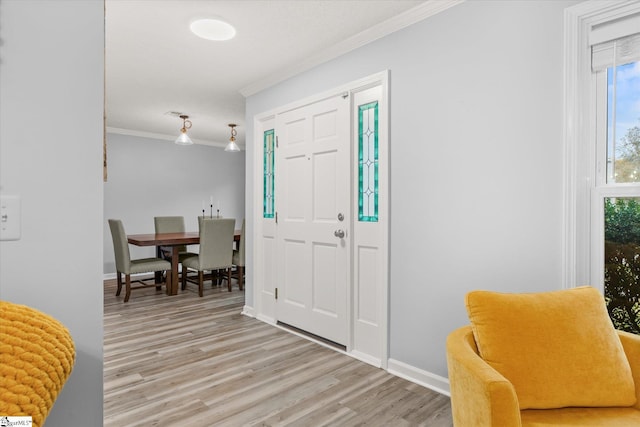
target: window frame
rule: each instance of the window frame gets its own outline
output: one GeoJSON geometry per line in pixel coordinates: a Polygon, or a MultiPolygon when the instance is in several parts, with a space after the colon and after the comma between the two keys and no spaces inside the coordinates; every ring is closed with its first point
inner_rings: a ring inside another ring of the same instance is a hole
{"type": "Polygon", "coordinates": [[[592,249],[591,272],[591,278],[593,286],[599,286],[604,292],[604,262],[605,258],[604,249],[605,234],[604,229],[604,199],[609,198],[640,198],[640,182],[630,183],[609,183],[607,178],[608,170],[607,166],[608,158],[608,113],[607,109],[608,101],[608,90],[607,69],[594,73],[594,85],[592,89],[595,93],[595,116],[596,130],[595,134],[596,154],[596,161],[595,165],[596,173],[595,185],[592,190],[591,207],[591,245],[592,249]]]}
{"type": "Polygon", "coordinates": [[[563,248],[563,288],[590,284],[604,292],[604,197],[635,197],[640,186],[636,184],[606,184],[606,70],[604,74],[604,116],[605,124],[598,123],[598,97],[602,97],[602,89],[598,84],[598,77],[591,69],[591,49],[589,37],[594,27],[632,15],[640,13],[640,2],[636,0],[612,2],[588,1],[565,9],[564,44],[565,52],[564,75],[564,174],[563,191],[564,195],[563,248]],[[597,132],[604,130],[604,155],[601,148],[602,138],[597,132]]]}

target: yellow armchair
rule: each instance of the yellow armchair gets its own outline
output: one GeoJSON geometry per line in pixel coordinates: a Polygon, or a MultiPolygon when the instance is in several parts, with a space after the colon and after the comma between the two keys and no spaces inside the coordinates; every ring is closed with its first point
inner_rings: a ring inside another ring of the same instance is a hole
{"type": "Polygon", "coordinates": [[[521,426],[519,406],[515,390],[509,381],[489,365],[479,356],[471,326],[465,326],[454,331],[447,337],[447,359],[453,417],[455,426],[475,426],[479,427],[490,426],[521,426]]]}
{"type": "Polygon", "coordinates": [[[634,406],[635,409],[640,410],[640,336],[622,331],[616,331],[619,337],[623,346],[627,359],[629,360],[635,385],[636,403],[634,406]]]}
{"type": "Polygon", "coordinates": [[[472,324],[455,330],[447,337],[447,357],[454,425],[458,427],[581,426],[640,426],[640,336],[613,329],[602,296],[593,288],[583,288],[535,294],[502,294],[479,291],[467,295],[467,307],[472,324]]]}

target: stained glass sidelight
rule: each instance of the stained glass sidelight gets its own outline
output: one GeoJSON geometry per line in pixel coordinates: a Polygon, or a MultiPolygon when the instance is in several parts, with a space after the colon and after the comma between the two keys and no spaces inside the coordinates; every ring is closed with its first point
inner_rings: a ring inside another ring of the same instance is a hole
{"type": "Polygon", "coordinates": [[[359,207],[358,220],[364,222],[378,222],[378,141],[379,137],[378,124],[378,101],[358,106],[359,126],[358,141],[359,148],[358,163],[359,171],[358,194],[358,203],[359,207]]]}
{"type": "Polygon", "coordinates": [[[263,218],[274,218],[274,191],[275,187],[274,176],[274,142],[275,138],[273,129],[264,132],[264,148],[263,171],[264,188],[263,189],[263,218]]]}

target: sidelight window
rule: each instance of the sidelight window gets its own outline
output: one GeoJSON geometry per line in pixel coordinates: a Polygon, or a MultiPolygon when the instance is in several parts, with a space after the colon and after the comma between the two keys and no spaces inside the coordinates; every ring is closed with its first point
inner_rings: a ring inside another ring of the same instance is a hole
{"type": "Polygon", "coordinates": [[[274,128],[264,132],[263,141],[264,145],[263,172],[263,218],[274,218],[275,194],[274,168],[275,154],[274,156],[275,138],[274,128]]]}
{"type": "Polygon", "coordinates": [[[358,189],[358,220],[364,222],[378,222],[378,198],[379,194],[378,181],[378,147],[379,139],[378,116],[378,101],[358,106],[358,166],[359,170],[358,189]]]}

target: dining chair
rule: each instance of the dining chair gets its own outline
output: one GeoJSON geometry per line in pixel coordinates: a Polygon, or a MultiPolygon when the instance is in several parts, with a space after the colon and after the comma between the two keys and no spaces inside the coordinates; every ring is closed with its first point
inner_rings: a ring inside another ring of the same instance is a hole
{"type": "Polygon", "coordinates": [[[159,289],[159,285],[155,283],[149,283],[144,279],[131,280],[131,274],[158,272],[166,272],[165,287],[171,282],[171,262],[158,258],[131,259],[127,238],[124,227],[121,220],[113,219],[108,220],[110,228],[114,247],[117,278],[117,289],[116,296],[120,295],[122,287],[122,274],[125,274],[125,280],[126,290],[124,302],[128,302],[132,290],[154,286],[159,289]],[[138,283],[142,286],[132,287],[132,283],[138,283]]]}
{"type": "Polygon", "coordinates": [[[212,216],[214,217],[206,216],[198,216],[198,223],[200,227],[202,221],[205,220],[210,220],[223,219],[223,217],[221,216],[212,216]]]}
{"type": "MultiPolygon", "coordinates": [[[[218,270],[214,270],[216,271],[211,271],[210,277],[212,281],[212,285],[214,284],[221,285],[223,279],[222,276],[221,272],[218,270]]],[[[223,217],[219,215],[215,216],[208,216],[204,215],[206,216],[198,216],[198,225],[200,229],[203,220],[210,220],[223,219],[223,217]]],[[[207,280],[208,276],[205,276],[205,280],[207,280]]],[[[196,282],[191,281],[194,283],[196,282]]]]}
{"type": "MultiPolygon", "coordinates": [[[[155,234],[164,233],[185,232],[185,224],[183,216],[156,216],[154,218],[155,234]]],[[[180,245],[178,248],[179,258],[178,262],[181,264],[183,259],[197,255],[197,253],[189,252],[186,245],[180,245]]],[[[159,253],[164,259],[170,259],[173,248],[160,246],[159,253]]]]}
{"type": "Polygon", "coordinates": [[[186,274],[189,269],[197,271],[198,275],[199,296],[203,297],[204,281],[204,271],[210,271],[225,270],[229,285],[227,290],[231,291],[230,273],[232,265],[233,244],[234,234],[235,219],[226,219],[206,218],[199,221],[200,251],[198,255],[186,258],[182,261],[182,265],[185,270],[182,275],[182,290],[186,289],[186,282],[193,282],[186,274]]]}
{"type": "Polygon", "coordinates": [[[236,249],[234,249],[232,258],[232,262],[235,267],[235,272],[232,272],[232,276],[235,276],[238,282],[239,289],[243,291],[244,279],[245,257],[245,220],[243,219],[240,238],[236,249]]]}

